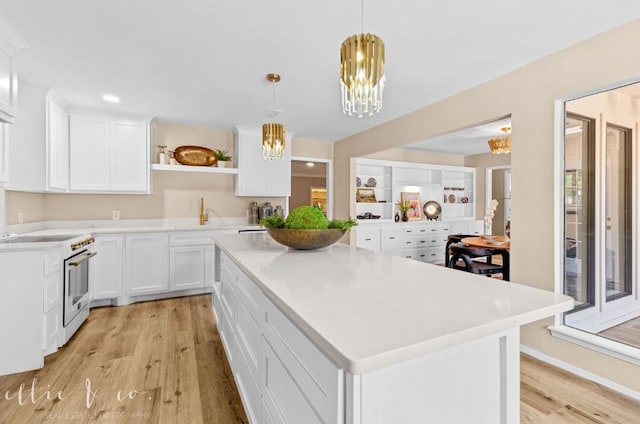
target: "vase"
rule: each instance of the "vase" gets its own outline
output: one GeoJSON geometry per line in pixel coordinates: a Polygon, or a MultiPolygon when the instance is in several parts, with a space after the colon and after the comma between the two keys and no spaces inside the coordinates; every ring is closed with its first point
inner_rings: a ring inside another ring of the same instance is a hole
{"type": "Polygon", "coordinates": [[[226,164],[226,161],[224,161],[218,160],[217,163],[217,167],[220,168],[225,168],[226,164]]]}
{"type": "Polygon", "coordinates": [[[406,212],[403,212],[402,215],[401,219],[403,222],[407,222],[409,219],[406,212]]]}

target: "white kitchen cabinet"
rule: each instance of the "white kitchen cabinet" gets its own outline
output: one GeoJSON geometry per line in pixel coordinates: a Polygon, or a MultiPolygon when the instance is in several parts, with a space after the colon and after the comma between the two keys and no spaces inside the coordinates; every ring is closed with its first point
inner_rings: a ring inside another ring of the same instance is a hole
{"type": "Polygon", "coordinates": [[[286,132],[285,153],[283,159],[274,161],[264,160],[262,152],[262,133],[260,129],[235,127],[235,151],[238,170],[235,181],[235,196],[288,197],[291,193],[291,146],[292,134],[286,132]]]}
{"type": "Polygon", "coordinates": [[[182,247],[170,247],[170,290],[180,290],[196,288],[203,288],[205,281],[205,246],[186,246],[182,247]]]}
{"type": "Polygon", "coordinates": [[[90,276],[92,295],[93,300],[113,299],[123,295],[124,235],[96,235],[94,248],[97,254],[91,262],[90,271],[90,276]]]}
{"type": "Polygon", "coordinates": [[[132,296],[169,291],[169,233],[140,233],[138,234],[127,234],[125,238],[125,280],[126,294],[132,296]]]}
{"type": "Polygon", "coordinates": [[[9,147],[9,124],[4,123],[0,123],[0,187],[4,187],[9,181],[9,155],[10,154],[9,147]]]}
{"type": "Polygon", "coordinates": [[[15,191],[38,192],[52,191],[57,192],[67,192],[69,187],[69,143],[68,114],[66,110],[70,104],[54,90],[44,90],[40,88],[21,86],[19,93],[19,105],[20,115],[12,126],[12,148],[10,154],[11,169],[8,188],[15,191]]]}
{"type": "Polygon", "coordinates": [[[44,253],[43,304],[43,321],[42,348],[44,356],[57,351],[60,331],[62,327],[61,313],[63,288],[63,268],[62,255],[60,249],[55,249],[44,253]]]}
{"type": "Polygon", "coordinates": [[[374,251],[380,251],[380,230],[378,226],[371,226],[373,227],[363,225],[356,228],[356,243],[357,247],[358,247],[374,251]]]}
{"type": "Polygon", "coordinates": [[[50,95],[46,101],[46,177],[46,190],[52,192],[69,192],[69,115],[50,95]]]}
{"type": "Polygon", "coordinates": [[[390,228],[380,228],[380,252],[396,256],[402,256],[403,240],[403,233],[401,228],[395,227],[390,228]]]}
{"type": "Polygon", "coordinates": [[[0,121],[4,122],[13,123],[17,114],[17,89],[18,81],[16,67],[13,58],[16,53],[28,45],[16,34],[0,23],[0,115],[0,121]]]}
{"type": "Polygon", "coordinates": [[[126,120],[95,116],[72,114],[70,118],[70,188],[72,192],[84,192],[149,193],[149,138],[147,122],[126,120]]]}

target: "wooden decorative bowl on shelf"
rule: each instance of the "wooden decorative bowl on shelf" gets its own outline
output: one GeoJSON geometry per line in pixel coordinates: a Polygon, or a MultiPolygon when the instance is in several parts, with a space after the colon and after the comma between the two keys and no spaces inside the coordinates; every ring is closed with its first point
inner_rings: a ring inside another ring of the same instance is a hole
{"type": "Polygon", "coordinates": [[[214,151],[205,147],[195,146],[179,146],[174,151],[174,157],[179,164],[193,166],[213,166],[218,162],[214,151]]]}
{"type": "Polygon", "coordinates": [[[266,227],[267,233],[277,242],[290,248],[301,250],[310,250],[317,249],[328,246],[338,241],[346,231],[342,229],[297,229],[275,228],[266,227]]]}

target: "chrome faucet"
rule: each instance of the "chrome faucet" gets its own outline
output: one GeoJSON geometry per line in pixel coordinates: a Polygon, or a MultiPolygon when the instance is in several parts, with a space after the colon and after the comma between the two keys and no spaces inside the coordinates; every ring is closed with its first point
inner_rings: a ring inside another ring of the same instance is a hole
{"type": "Polygon", "coordinates": [[[199,219],[201,227],[202,226],[208,221],[208,214],[205,210],[204,202],[204,198],[201,197],[200,202],[200,214],[199,219]]]}

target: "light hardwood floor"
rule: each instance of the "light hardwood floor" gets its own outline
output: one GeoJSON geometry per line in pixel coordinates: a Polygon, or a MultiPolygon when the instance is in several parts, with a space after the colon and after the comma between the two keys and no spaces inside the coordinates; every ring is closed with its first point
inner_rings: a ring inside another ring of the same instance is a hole
{"type": "MultiPolygon", "coordinates": [[[[236,388],[230,373],[211,310],[210,295],[183,298],[141,303],[123,307],[109,307],[93,309],[88,321],[62,350],[46,358],[45,367],[41,370],[0,377],[0,424],[35,423],[101,423],[242,424],[247,423],[236,388]],[[24,388],[22,400],[18,396],[21,384],[24,388]],[[32,399],[31,387],[35,387],[32,399]]],[[[521,422],[534,424],[569,423],[640,424],[640,403],[522,354],[521,371],[521,422]]]]}
{"type": "Polygon", "coordinates": [[[598,335],[636,347],[640,348],[640,318],[635,318],[598,333],[598,335]]]}

